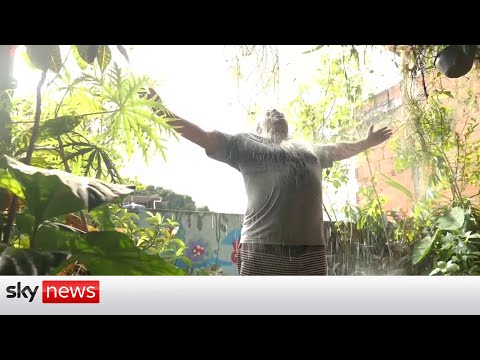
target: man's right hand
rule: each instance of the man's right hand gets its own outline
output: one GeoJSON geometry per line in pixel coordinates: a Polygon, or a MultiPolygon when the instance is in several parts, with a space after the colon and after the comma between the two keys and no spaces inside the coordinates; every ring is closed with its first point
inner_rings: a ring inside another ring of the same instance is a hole
{"type": "MultiPolygon", "coordinates": [[[[138,93],[141,98],[147,98],[147,100],[152,100],[152,99],[157,103],[161,104],[163,102],[158,94],[154,89],[149,87],[147,90],[142,90],[138,92],[138,93]]],[[[167,118],[179,118],[176,115],[167,109],[155,108],[156,109],[152,109],[156,112],[156,114],[160,116],[164,116],[167,118]]]]}
{"type": "Polygon", "coordinates": [[[142,90],[138,93],[141,98],[147,97],[147,100],[151,100],[153,98],[157,97],[156,101],[160,102],[162,101],[160,97],[154,89],[149,87],[147,90],[142,90]]]}

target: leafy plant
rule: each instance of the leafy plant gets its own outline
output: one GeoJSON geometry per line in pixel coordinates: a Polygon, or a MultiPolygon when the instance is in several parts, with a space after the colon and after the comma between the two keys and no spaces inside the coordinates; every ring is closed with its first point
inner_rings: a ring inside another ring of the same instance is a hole
{"type": "MultiPolygon", "coordinates": [[[[61,215],[86,208],[91,210],[107,202],[111,202],[133,191],[125,186],[106,183],[98,180],[80,177],[57,170],[48,170],[36,168],[19,163],[13,159],[5,157],[7,168],[3,173],[2,179],[10,179],[10,183],[16,184],[8,189],[14,190],[21,196],[25,203],[24,211],[18,215],[17,226],[19,231],[29,236],[30,247],[45,251],[64,252],[69,255],[69,261],[78,261],[87,265],[88,269],[94,273],[119,274],[140,274],[144,273],[153,274],[174,274],[180,271],[138,249],[127,235],[114,231],[99,231],[84,233],[75,229],[70,229],[62,224],[55,221],[61,215]]],[[[4,251],[2,255],[6,263],[12,257],[9,251],[4,251]]],[[[20,254],[22,250],[29,254],[31,250],[17,249],[15,254],[20,254]]],[[[5,272],[12,271],[10,266],[5,272]]],[[[16,255],[15,259],[21,255],[16,255]]]]}
{"type": "Polygon", "coordinates": [[[179,228],[179,223],[163,216],[159,213],[146,212],[147,217],[146,220],[151,226],[143,229],[138,227],[139,216],[117,206],[111,206],[114,215],[113,222],[118,229],[122,229],[125,233],[130,235],[135,245],[142,249],[147,253],[153,255],[157,255],[173,264],[179,259],[183,260],[185,263],[190,264],[190,261],[184,254],[186,247],[183,241],[175,236],[179,228]]]}
{"type": "Polygon", "coordinates": [[[474,207],[471,206],[466,209],[460,207],[444,208],[441,214],[434,217],[435,223],[429,230],[429,234],[422,239],[415,248],[413,253],[412,260],[415,265],[421,263],[422,260],[431,253],[433,253],[433,257],[434,268],[429,275],[441,274],[446,275],[480,275],[480,235],[478,232],[479,211],[474,207]]]}
{"type": "MultiPolygon", "coordinates": [[[[27,45],[25,54],[28,61],[41,72],[35,99],[9,97],[11,125],[4,149],[11,149],[0,154],[0,239],[3,244],[0,256],[0,273],[27,274],[65,273],[73,265],[82,264],[93,274],[101,275],[132,274],[178,275],[185,273],[160,256],[152,256],[136,245],[131,236],[115,229],[107,204],[115,203],[134,190],[129,186],[123,185],[115,164],[120,159],[132,155],[134,147],[142,149],[145,160],[157,152],[163,154],[162,133],[175,134],[164,115],[160,116],[154,110],[164,106],[159,102],[140,96],[143,90],[151,88],[152,82],[146,77],[138,77],[124,71],[115,63],[111,64],[112,52],[108,45],[77,45],[70,49],[83,72],[75,78],[66,67],[59,45],[27,45]],[[47,89],[43,89],[49,70],[57,75],[48,83],[47,89]],[[26,266],[11,267],[20,261],[26,266]],[[22,259],[33,259],[31,264],[22,259]],[[53,254],[63,254],[53,258],[53,254]]],[[[119,52],[128,59],[128,55],[122,46],[117,46],[119,52]]]]}
{"type": "Polygon", "coordinates": [[[65,262],[68,256],[67,252],[54,252],[50,251],[44,252],[31,249],[20,249],[4,244],[0,244],[0,275],[40,275],[49,273],[53,269],[65,262]]]}
{"type": "Polygon", "coordinates": [[[152,227],[148,228],[140,229],[140,233],[136,245],[140,247],[147,253],[157,255],[173,264],[179,259],[183,260],[187,265],[191,265],[190,259],[184,255],[186,248],[185,242],[175,236],[179,228],[179,223],[163,216],[159,213],[146,212],[148,218],[145,220],[150,223],[152,227]]]}

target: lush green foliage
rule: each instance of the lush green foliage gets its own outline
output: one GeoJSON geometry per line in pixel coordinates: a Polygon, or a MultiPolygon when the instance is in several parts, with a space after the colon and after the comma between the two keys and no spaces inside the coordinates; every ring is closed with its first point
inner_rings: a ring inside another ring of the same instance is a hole
{"type": "MultiPolygon", "coordinates": [[[[174,266],[175,257],[180,257],[185,247],[183,243],[164,231],[165,225],[174,226],[166,218],[154,222],[155,234],[143,229],[144,234],[123,233],[124,229],[115,229],[117,208],[105,204],[119,202],[124,196],[133,192],[131,187],[124,185],[116,166],[120,159],[133,155],[135,149],[141,149],[145,162],[154,154],[163,154],[162,134],[175,134],[164,116],[156,115],[162,104],[141,96],[153,83],[146,77],[138,77],[121,69],[116,63],[112,63],[112,51],[108,45],[80,45],[71,47],[66,57],[72,52],[81,70],[78,75],[72,75],[79,69],[65,67],[59,45],[46,46],[30,45],[26,47],[26,56],[33,66],[42,70],[35,99],[10,96],[1,106],[9,114],[8,135],[2,137],[0,167],[0,239],[3,244],[0,261],[3,265],[0,272],[7,274],[54,274],[70,264],[81,264],[93,275],[172,275],[185,273],[174,266]],[[44,89],[46,76],[49,70],[57,74],[44,89]],[[178,245],[172,255],[170,243],[178,245]]],[[[128,59],[128,55],[122,46],[118,46],[119,52],[128,59]]]]}

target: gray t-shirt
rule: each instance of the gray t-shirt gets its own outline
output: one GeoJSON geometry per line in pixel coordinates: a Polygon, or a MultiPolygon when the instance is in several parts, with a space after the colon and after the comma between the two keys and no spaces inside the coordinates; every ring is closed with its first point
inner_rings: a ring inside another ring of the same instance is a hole
{"type": "Polygon", "coordinates": [[[319,145],[303,144],[287,141],[281,144],[276,144],[265,138],[252,134],[245,133],[233,135],[218,132],[220,140],[217,152],[212,154],[206,154],[211,158],[228,164],[240,171],[244,179],[248,202],[241,234],[241,243],[251,243],[285,245],[321,245],[325,243],[323,237],[322,185],[322,169],[332,166],[331,153],[335,145],[319,145]]]}

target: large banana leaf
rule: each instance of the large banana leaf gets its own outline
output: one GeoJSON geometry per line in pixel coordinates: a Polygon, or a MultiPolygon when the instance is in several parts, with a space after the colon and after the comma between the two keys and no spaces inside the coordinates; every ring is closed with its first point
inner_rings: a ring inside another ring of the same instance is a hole
{"type": "Polygon", "coordinates": [[[90,178],[78,176],[59,170],[44,169],[26,165],[8,156],[3,156],[0,160],[0,168],[8,170],[0,173],[0,187],[10,188],[4,184],[12,184],[15,188],[13,192],[19,195],[23,192],[23,196],[29,213],[35,217],[37,224],[53,217],[85,209],[91,210],[105,203],[111,202],[134,191],[127,186],[114,184],[90,178]],[[1,181],[4,176],[6,181],[1,181]],[[7,176],[11,179],[7,182],[7,176]],[[18,187],[18,183],[22,191],[18,187]]]}

